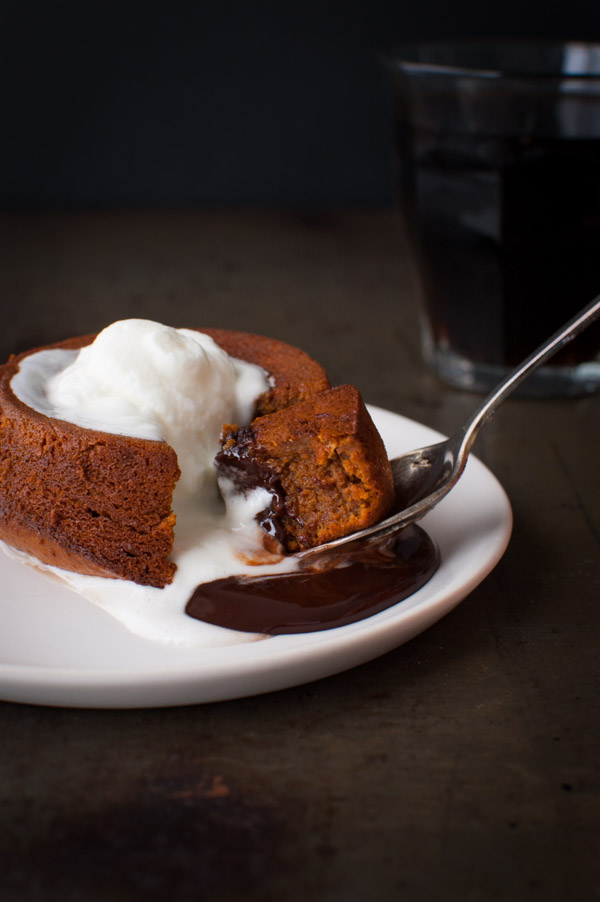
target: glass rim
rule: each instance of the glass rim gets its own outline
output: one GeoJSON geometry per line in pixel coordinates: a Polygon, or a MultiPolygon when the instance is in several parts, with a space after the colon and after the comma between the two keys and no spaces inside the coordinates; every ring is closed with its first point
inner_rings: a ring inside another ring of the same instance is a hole
{"type": "Polygon", "coordinates": [[[546,40],[542,41],[522,40],[467,40],[463,41],[443,40],[445,41],[409,42],[399,45],[383,58],[383,62],[389,69],[410,76],[428,76],[463,77],[491,80],[525,79],[538,81],[575,80],[591,80],[600,79],[600,42],[572,40],[546,40]],[[547,61],[544,65],[538,60],[541,54],[553,52],[562,65],[552,67],[547,61]],[[500,65],[498,59],[491,59],[505,55],[505,63],[500,65]],[[521,65],[514,61],[516,56],[520,57],[521,65]],[[455,55],[453,62],[448,59],[449,55],[455,55]]]}

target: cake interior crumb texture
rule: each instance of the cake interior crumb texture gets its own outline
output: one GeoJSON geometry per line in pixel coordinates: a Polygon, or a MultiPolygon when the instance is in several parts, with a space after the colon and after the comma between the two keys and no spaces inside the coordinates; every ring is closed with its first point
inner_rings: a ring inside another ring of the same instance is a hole
{"type": "Polygon", "coordinates": [[[331,389],[284,410],[255,419],[251,425],[238,430],[233,426],[225,430],[222,451],[217,460],[218,469],[244,491],[259,483],[273,493],[273,503],[263,516],[264,525],[288,551],[302,550],[370,525],[389,512],[393,497],[393,482],[385,448],[357,389],[347,385],[331,389]]]}

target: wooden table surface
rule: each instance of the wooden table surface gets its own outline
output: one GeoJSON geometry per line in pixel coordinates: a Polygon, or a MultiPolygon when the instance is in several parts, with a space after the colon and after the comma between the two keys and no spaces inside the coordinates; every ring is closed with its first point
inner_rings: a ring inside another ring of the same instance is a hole
{"type": "MultiPolygon", "coordinates": [[[[0,703],[0,897],[4,900],[336,900],[588,900],[600,898],[599,674],[600,402],[598,396],[566,401],[509,400],[478,441],[477,453],[502,482],[514,506],[514,535],[497,569],[454,611],[408,644],[368,664],[311,684],[252,698],[184,708],[136,710],[78,710],[0,703]]],[[[420,360],[412,263],[393,211],[323,213],[155,212],[5,213],[1,220],[2,355],[135,316],[186,326],[218,325],[269,334],[302,346],[326,366],[334,383],[353,382],[368,400],[449,433],[472,411],[476,398],[441,385],[420,360]]]]}

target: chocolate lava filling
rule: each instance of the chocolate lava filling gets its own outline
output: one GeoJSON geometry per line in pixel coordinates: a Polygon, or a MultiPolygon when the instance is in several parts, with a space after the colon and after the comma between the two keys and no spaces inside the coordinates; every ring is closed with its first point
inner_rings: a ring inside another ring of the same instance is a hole
{"type": "MultiPolygon", "coordinates": [[[[233,576],[198,585],[187,604],[186,612],[189,616],[230,629],[272,635],[323,630],[352,623],[390,607],[415,592],[429,580],[440,564],[437,546],[420,527],[413,524],[392,537],[365,544],[350,545],[323,561],[323,569],[314,570],[301,562],[299,571],[267,577],[233,576]]],[[[262,450],[251,425],[237,430],[226,426],[222,450],[216,457],[217,472],[232,481],[236,490],[244,495],[259,486],[271,494],[271,504],[257,515],[257,520],[265,531],[286,548],[286,524],[301,522],[290,509],[278,470],[260,459],[262,450]]]]}
{"type": "Polygon", "coordinates": [[[322,570],[302,569],[298,572],[264,577],[233,576],[198,585],[187,604],[186,612],[189,616],[229,629],[271,635],[300,633],[324,630],[353,623],[391,607],[414,593],[432,577],[439,565],[439,553],[435,544],[422,528],[411,524],[391,539],[337,557],[341,565],[322,570]]]}
{"type": "Polygon", "coordinates": [[[245,494],[256,488],[264,488],[271,494],[271,504],[256,516],[257,521],[267,534],[273,537],[284,547],[286,543],[286,532],[283,521],[284,516],[290,519],[291,515],[287,506],[285,492],[282,486],[279,473],[255,457],[256,443],[255,435],[251,426],[241,428],[231,435],[234,441],[225,441],[222,451],[217,454],[215,461],[219,475],[229,478],[240,493],[245,494]]]}

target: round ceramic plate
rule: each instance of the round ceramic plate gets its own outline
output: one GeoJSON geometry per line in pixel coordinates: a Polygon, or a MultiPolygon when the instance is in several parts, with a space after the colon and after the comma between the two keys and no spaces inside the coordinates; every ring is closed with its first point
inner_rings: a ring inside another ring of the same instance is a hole
{"type": "MultiPolygon", "coordinates": [[[[430,581],[411,597],[386,610],[354,624],[307,634],[271,637],[241,645],[203,649],[180,648],[144,640],[132,634],[102,610],[64,587],[61,582],[0,555],[0,698],[9,701],[75,707],[158,707],[219,701],[283,689],[343,671],[388,652],[429,627],[464,599],[491,571],[504,553],[513,526],[510,504],[500,484],[478,459],[471,458],[457,487],[421,522],[440,547],[441,565],[430,581]]],[[[391,457],[441,439],[439,434],[419,424],[385,410],[370,408],[391,457]]]]}

